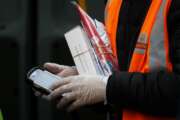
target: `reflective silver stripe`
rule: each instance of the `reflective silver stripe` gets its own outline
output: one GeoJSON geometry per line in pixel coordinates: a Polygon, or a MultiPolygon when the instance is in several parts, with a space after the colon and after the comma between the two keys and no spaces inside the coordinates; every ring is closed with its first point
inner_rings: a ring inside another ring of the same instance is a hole
{"type": "Polygon", "coordinates": [[[147,33],[142,33],[139,35],[138,42],[139,43],[148,44],[148,37],[147,33]]]}
{"type": "Polygon", "coordinates": [[[145,54],[146,49],[135,48],[135,51],[133,52],[140,54],[145,54]]]}
{"type": "MultiPolygon", "coordinates": [[[[138,40],[136,44],[136,45],[139,43],[141,43],[147,45],[148,43],[148,37],[146,33],[141,33],[139,36],[138,40]]],[[[139,48],[137,48],[137,45],[135,49],[134,52],[135,53],[142,54],[146,54],[145,53],[147,49],[139,48]]]]}
{"type": "Polygon", "coordinates": [[[155,23],[152,29],[152,32],[150,38],[150,70],[157,70],[163,68],[167,67],[166,66],[166,58],[165,41],[165,34],[164,27],[165,23],[164,21],[164,17],[163,13],[166,6],[166,4],[168,0],[162,0],[162,2],[158,13],[157,16],[155,23]]]}

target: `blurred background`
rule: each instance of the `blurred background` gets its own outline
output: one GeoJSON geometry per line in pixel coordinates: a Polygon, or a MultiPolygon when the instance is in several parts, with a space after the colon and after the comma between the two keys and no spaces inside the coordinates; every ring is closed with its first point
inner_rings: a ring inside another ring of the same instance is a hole
{"type": "MultiPolygon", "coordinates": [[[[57,110],[55,106],[46,101],[41,99],[34,96],[32,91],[26,80],[26,74],[29,69],[35,66],[41,65],[45,62],[55,62],[61,64],[74,65],[72,58],[64,38],[64,33],[76,26],[80,24],[79,19],[74,7],[70,3],[71,0],[0,0],[0,69],[0,83],[0,108],[3,114],[4,120],[102,120],[106,118],[105,114],[96,110],[87,108],[83,108],[79,110],[72,113],[68,113],[64,111],[57,110]]],[[[105,2],[104,0],[77,0],[86,11],[93,17],[95,17],[99,20],[103,21],[105,2]]]]}

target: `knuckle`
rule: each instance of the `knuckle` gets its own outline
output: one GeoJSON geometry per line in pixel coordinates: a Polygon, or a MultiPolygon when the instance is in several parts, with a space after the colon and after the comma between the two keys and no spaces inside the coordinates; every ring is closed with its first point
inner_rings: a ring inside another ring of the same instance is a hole
{"type": "Polygon", "coordinates": [[[62,81],[64,82],[62,83],[68,83],[66,84],[71,83],[72,78],[70,77],[66,78],[65,77],[62,81]]]}
{"type": "Polygon", "coordinates": [[[69,88],[68,85],[63,85],[65,86],[61,86],[58,90],[59,92],[64,91],[69,88]]]}

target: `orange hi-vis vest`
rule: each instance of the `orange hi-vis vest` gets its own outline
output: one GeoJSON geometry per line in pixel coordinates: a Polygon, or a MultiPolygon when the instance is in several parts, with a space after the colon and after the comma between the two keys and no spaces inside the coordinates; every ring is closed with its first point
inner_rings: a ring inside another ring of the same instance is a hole
{"type": "MultiPolygon", "coordinates": [[[[129,68],[129,72],[138,72],[145,73],[153,71],[164,70],[166,70],[170,72],[172,71],[172,65],[169,59],[169,42],[168,38],[167,21],[167,16],[172,0],[151,0],[151,4],[150,7],[148,11],[139,35],[134,52],[132,56],[131,61],[129,68]]],[[[123,0],[109,0],[106,7],[105,14],[105,21],[106,29],[110,39],[113,51],[114,57],[115,55],[117,59],[116,39],[116,35],[118,24],[120,11],[123,0]]],[[[123,120],[175,120],[175,118],[160,117],[147,115],[134,111],[127,110],[123,110],[123,120]]]]}

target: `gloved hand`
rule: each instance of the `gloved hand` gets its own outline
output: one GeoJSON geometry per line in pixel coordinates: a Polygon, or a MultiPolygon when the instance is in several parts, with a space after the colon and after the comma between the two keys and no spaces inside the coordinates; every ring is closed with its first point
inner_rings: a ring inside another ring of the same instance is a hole
{"type": "MultiPolygon", "coordinates": [[[[61,65],[54,63],[45,63],[43,67],[49,71],[50,72],[58,76],[62,77],[66,77],[71,76],[78,75],[77,69],[74,67],[67,66],[63,65],[61,65]]],[[[35,95],[38,96],[40,96],[44,98],[48,98],[45,96],[41,93],[37,91],[36,90],[35,88],[32,89],[35,91],[35,95]]]]}
{"type": "Polygon", "coordinates": [[[77,69],[74,67],[73,67],[62,65],[57,64],[53,63],[45,63],[44,66],[44,68],[48,70],[50,72],[61,77],[68,77],[69,76],[78,75],[77,69]]]}
{"type": "Polygon", "coordinates": [[[73,76],[65,78],[52,86],[53,91],[52,94],[49,95],[49,99],[58,101],[57,106],[58,108],[67,107],[67,111],[71,111],[80,107],[87,105],[91,105],[99,102],[103,102],[105,100],[106,96],[106,84],[102,79],[105,77],[101,76],[85,76],[80,75],[76,76],[73,76]],[[62,98],[58,100],[61,96],[62,96],[62,98]]]}

